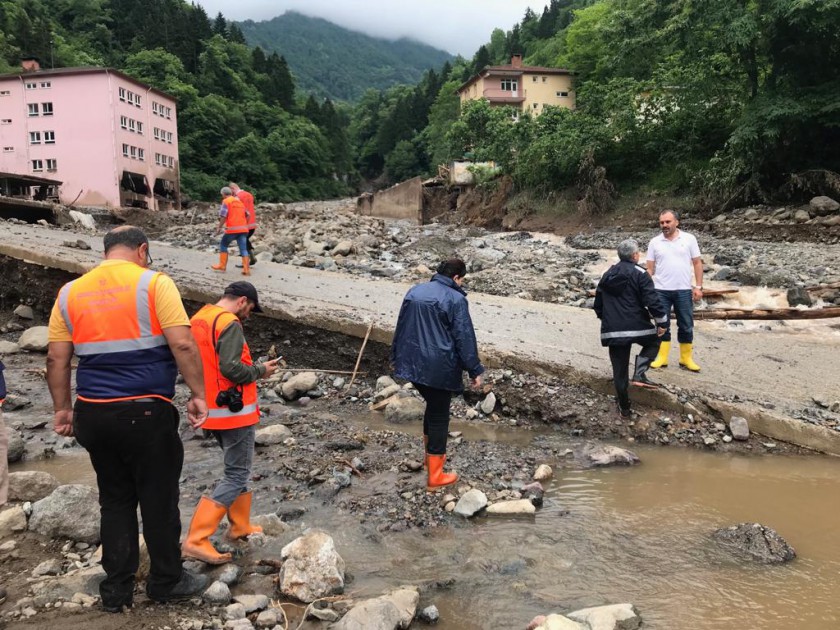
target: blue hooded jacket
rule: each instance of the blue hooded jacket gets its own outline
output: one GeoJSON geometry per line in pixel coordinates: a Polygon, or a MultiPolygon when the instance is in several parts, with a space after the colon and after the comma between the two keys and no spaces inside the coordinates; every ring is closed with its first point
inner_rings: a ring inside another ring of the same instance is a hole
{"type": "Polygon", "coordinates": [[[402,304],[394,336],[391,355],[394,372],[397,377],[438,389],[459,392],[463,390],[463,370],[467,371],[471,379],[485,372],[479,359],[475,334],[469,311],[465,292],[449,277],[435,273],[430,282],[419,284],[409,290],[402,304]]]}

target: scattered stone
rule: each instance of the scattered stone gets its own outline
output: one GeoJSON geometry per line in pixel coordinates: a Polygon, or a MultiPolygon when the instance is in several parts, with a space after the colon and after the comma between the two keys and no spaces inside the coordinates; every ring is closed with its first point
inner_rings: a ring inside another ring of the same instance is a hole
{"type": "Polygon", "coordinates": [[[280,616],[276,610],[272,609],[268,609],[259,613],[256,620],[256,628],[273,628],[279,624],[280,620],[280,616]]]}
{"type": "Polygon", "coordinates": [[[234,602],[226,606],[225,611],[225,620],[231,620],[244,619],[246,616],[246,612],[245,608],[242,604],[234,602]]]}
{"type": "Polygon", "coordinates": [[[569,619],[563,615],[555,614],[537,617],[528,625],[528,630],[591,630],[585,626],[569,619]]]}
{"type": "Polygon", "coordinates": [[[223,582],[217,580],[212,583],[205,591],[202,596],[203,600],[212,605],[226,605],[230,603],[231,599],[231,594],[228,585],[223,582]]]}
{"type": "Polygon", "coordinates": [[[55,576],[60,574],[62,567],[61,563],[58,559],[52,558],[42,562],[32,570],[32,576],[36,578],[46,576],[55,576]]]}
{"type": "Polygon", "coordinates": [[[396,630],[400,628],[408,628],[415,615],[417,606],[419,602],[419,593],[416,587],[398,589],[387,595],[363,601],[356,605],[337,623],[332,626],[332,630],[396,630]]]}
{"type": "Polygon", "coordinates": [[[412,396],[408,396],[400,398],[396,398],[389,403],[385,410],[385,417],[387,421],[397,423],[411,422],[422,420],[425,412],[425,403],[412,396]]]}
{"type": "Polygon", "coordinates": [[[487,496],[481,491],[474,488],[465,493],[458,501],[454,509],[455,513],[466,518],[470,518],[487,506],[488,502],[487,496]]]}
{"type": "Polygon", "coordinates": [[[303,372],[294,375],[281,385],[281,393],[284,398],[288,400],[292,400],[305,393],[316,388],[319,382],[318,375],[314,372],[303,372]]]}
{"type": "Polygon", "coordinates": [[[422,622],[428,624],[435,624],[439,621],[440,617],[438,608],[434,605],[431,605],[424,608],[418,613],[417,618],[422,622]]]}
{"type": "Polygon", "coordinates": [[[835,213],[840,209],[840,203],[829,197],[825,196],[818,196],[810,199],[809,206],[810,210],[817,216],[824,216],[835,213]]]}
{"type": "Polygon", "coordinates": [[[8,394],[3,404],[3,411],[16,411],[32,405],[31,400],[23,396],[12,394],[8,394]]]}
{"type": "Polygon", "coordinates": [[[590,630],[635,630],[641,627],[643,621],[631,603],[625,603],[582,609],[566,614],[569,619],[582,623],[590,630]]]}
{"type": "Polygon", "coordinates": [[[534,480],[539,482],[549,480],[553,475],[553,470],[549,465],[545,464],[541,464],[534,473],[533,478],[534,480]]]}
{"type": "Polygon", "coordinates": [[[270,536],[281,536],[289,530],[289,526],[278,516],[275,514],[265,514],[252,517],[251,522],[263,528],[263,535],[270,536]]]}
{"type": "Polygon", "coordinates": [[[384,375],[378,378],[376,382],[375,391],[378,392],[382,390],[394,386],[396,383],[390,376],[384,375]]]}
{"type": "Polygon", "coordinates": [[[37,501],[44,498],[53,492],[59,485],[58,481],[52,474],[42,471],[22,471],[9,473],[9,500],[18,501],[37,501]]]}
{"type": "Polygon", "coordinates": [[[526,499],[501,501],[488,506],[486,512],[489,515],[532,515],[536,513],[536,508],[530,500],[526,499]]]}
{"type": "Polygon", "coordinates": [[[267,596],[260,594],[245,594],[243,595],[238,595],[233,598],[233,601],[243,605],[247,614],[263,610],[269,606],[269,599],[267,596]]]}
{"type": "Polygon", "coordinates": [[[20,304],[14,311],[14,315],[22,319],[30,320],[34,320],[34,313],[32,307],[28,305],[20,304]]]}
{"type": "Polygon", "coordinates": [[[334,541],[327,533],[317,530],[312,530],[283,547],[281,554],[282,565],[279,575],[279,587],[283,594],[305,602],[310,602],[323,597],[343,592],[344,586],[344,561],[335,549],[334,541]]]}
{"type": "Polygon", "coordinates": [[[20,352],[20,346],[16,343],[4,340],[0,340],[0,355],[11,355],[16,354],[20,352]]]}
{"type": "Polygon", "coordinates": [[[402,388],[398,384],[394,384],[377,391],[374,397],[374,401],[378,402],[379,401],[384,400],[400,392],[402,388]]]}
{"type": "Polygon", "coordinates": [[[222,582],[230,586],[236,584],[239,580],[244,570],[236,564],[230,563],[225,565],[217,579],[222,582]]]}
{"type": "Polygon", "coordinates": [[[99,585],[106,575],[104,569],[99,565],[77,570],[55,577],[47,577],[37,582],[32,583],[31,589],[33,597],[43,597],[46,601],[70,600],[78,593],[83,593],[90,596],[99,596],[99,585]]]}
{"type": "Polygon", "coordinates": [[[18,431],[11,429],[7,429],[9,442],[8,445],[7,459],[10,464],[21,460],[25,452],[26,444],[22,435],[18,431]]]}
{"type": "Polygon", "coordinates": [[[794,214],[794,221],[797,223],[804,223],[810,220],[811,218],[809,211],[803,208],[797,210],[794,214]]]}
{"type": "Polygon", "coordinates": [[[292,437],[292,433],[290,429],[284,425],[280,424],[275,424],[257,430],[255,436],[255,444],[258,446],[265,446],[274,445],[282,443],[288,438],[292,437]]]}
{"type": "Polygon", "coordinates": [[[89,486],[77,484],[60,486],[48,496],[34,503],[29,523],[30,530],[52,538],[66,538],[71,540],[92,543],[99,543],[100,511],[97,491],[89,486]],[[72,514],[74,518],[67,518],[67,514],[72,514]]]}
{"type": "Polygon", "coordinates": [[[803,306],[809,307],[812,306],[813,302],[809,292],[803,287],[792,287],[787,290],[787,300],[790,307],[803,306]]]}
{"type": "Polygon", "coordinates": [[[493,392],[489,392],[480,405],[481,412],[486,415],[490,415],[494,411],[496,404],[496,397],[493,392]]]}
{"type": "Polygon", "coordinates": [[[745,418],[737,416],[732,416],[729,422],[729,428],[733,438],[740,441],[748,441],[750,433],[748,422],[745,418]]]}
{"type": "Polygon", "coordinates": [[[726,547],[736,551],[743,555],[763,563],[782,563],[790,561],[796,558],[796,551],[775,530],[757,523],[742,523],[737,525],[716,530],[712,535],[714,539],[726,547]]]}
{"type": "Polygon", "coordinates": [[[340,617],[339,613],[331,608],[319,608],[313,607],[308,609],[308,618],[313,618],[327,622],[337,622],[340,617]]]}
{"type": "Polygon", "coordinates": [[[19,347],[23,350],[42,352],[46,352],[48,347],[48,326],[36,326],[30,328],[23,332],[18,341],[19,347]]]}
{"type": "Polygon", "coordinates": [[[533,482],[522,487],[519,492],[523,499],[528,499],[537,508],[542,507],[544,498],[544,488],[540,482],[533,482]]]}
{"type": "Polygon", "coordinates": [[[27,520],[26,515],[22,507],[16,505],[7,508],[0,513],[0,538],[6,538],[12,536],[17,532],[25,531],[27,527],[27,520]]]}

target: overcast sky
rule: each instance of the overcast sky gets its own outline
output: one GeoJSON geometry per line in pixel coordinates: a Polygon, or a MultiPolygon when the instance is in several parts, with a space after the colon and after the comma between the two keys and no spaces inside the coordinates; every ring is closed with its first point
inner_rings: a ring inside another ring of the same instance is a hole
{"type": "Polygon", "coordinates": [[[413,38],[451,53],[471,57],[481,44],[488,42],[493,29],[497,27],[507,31],[521,19],[529,5],[539,16],[549,0],[424,0],[420,2],[397,2],[393,0],[197,0],[212,18],[220,11],[229,19],[240,21],[247,19],[258,21],[271,19],[290,9],[311,16],[324,18],[341,26],[375,36],[396,39],[404,36],[413,38]]]}

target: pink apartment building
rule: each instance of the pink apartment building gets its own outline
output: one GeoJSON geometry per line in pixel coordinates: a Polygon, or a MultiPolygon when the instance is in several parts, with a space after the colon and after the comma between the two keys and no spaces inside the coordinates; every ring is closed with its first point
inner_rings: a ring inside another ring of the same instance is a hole
{"type": "Polygon", "coordinates": [[[0,190],[0,194],[9,194],[57,197],[64,204],[109,207],[129,206],[161,209],[180,208],[180,191],[176,105],[174,98],[113,69],[92,67],[41,70],[35,60],[25,60],[22,73],[0,75],[0,178],[5,179],[7,190],[0,190]],[[16,190],[9,190],[9,182],[17,182],[16,190]]]}

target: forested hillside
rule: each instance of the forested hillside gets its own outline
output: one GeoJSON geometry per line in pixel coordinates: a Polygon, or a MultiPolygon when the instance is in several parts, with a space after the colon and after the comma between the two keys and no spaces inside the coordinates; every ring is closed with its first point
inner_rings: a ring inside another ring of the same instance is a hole
{"type": "Polygon", "coordinates": [[[247,42],[268,52],[275,52],[285,57],[300,89],[317,96],[346,101],[357,101],[366,88],[385,89],[401,84],[416,84],[427,69],[439,67],[452,58],[448,53],[418,42],[406,39],[393,41],[375,38],[342,28],[323,19],[309,17],[290,11],[271,20],[256,22],[250,20],[238,23],[247,42]]]}

